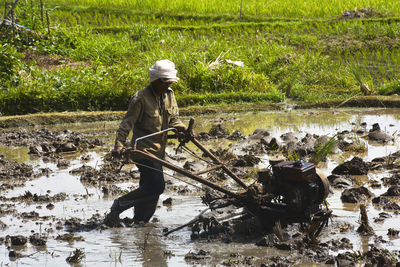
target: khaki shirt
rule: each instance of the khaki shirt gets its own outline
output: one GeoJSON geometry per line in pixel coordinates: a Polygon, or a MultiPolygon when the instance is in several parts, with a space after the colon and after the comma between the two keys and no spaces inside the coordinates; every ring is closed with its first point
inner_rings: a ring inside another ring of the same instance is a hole
{"type": "MultiPolygon", "coordinates": [[[[134,131],[131,142],[132,146],[137,138],[163,130],[172,127],[185,127],[179,118],[179,113],[177,103],[173,91],[169,87],[166,92],[162,94],[159,102],[151,85],[149,85],[135,94],[131,99],[128,109],[117,131],[115,146],[123,146],[131,130],[134,131]]],[[[149,137],[138,141],[137,145],[137,149],[150,153],[160,158],[164,158],[165,150],[167,142],[167,132],[159,135],[149,137]]]]}

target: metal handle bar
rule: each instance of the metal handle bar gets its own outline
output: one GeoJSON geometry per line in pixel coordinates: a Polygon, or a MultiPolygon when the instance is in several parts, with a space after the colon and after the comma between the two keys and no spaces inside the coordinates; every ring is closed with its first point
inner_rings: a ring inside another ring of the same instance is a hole
{"type": "MultiPolygon", "coordinates": [[[[184,146],[188,141],[192,141],[205,155],[212,159],[213,162],[218,165],[232,178],[239,184],[242,188],[247,189],[247,185],[242,181],[229,169],[214,155],[199,142],[195,137],[192,130],[194,124],[194,120],[195,119],[191,118],[185,135],[180,141],[180,145],[184,146]]],[[[171,130],[177,133],[176,128],[170,128],[151,134],[136,139],[133,148],[134,152],[147,155],[147,157],[154,158],[150,155],[144,152],[136,151],[137,142],[143,139],[156,135],[166,132],[171,130]]],[[[174,168],[175,166],[171,168],[171,165],[165,162],[160,163],[167,167],[176,171],[174,168]]],[[[185,175],[191,178],[197,180],[192,175],[185,171],[185,175]]],[[[204,182],[202,183],[208,185],[208,184],[204,182]]],[[[175,135],[179,137],[178,134],[175,135]]]]}
{"type": "Polygon", "coordinates": [[[138,140],[139,141],[147,138],[150,137],[161,134],[165,132],[172,131],[177,132],[176,128],[170,128],[163,130],[147,135],[140,137],[136,139],[134,144],[133,147],[135,150],[136,148],[138,140]]]}

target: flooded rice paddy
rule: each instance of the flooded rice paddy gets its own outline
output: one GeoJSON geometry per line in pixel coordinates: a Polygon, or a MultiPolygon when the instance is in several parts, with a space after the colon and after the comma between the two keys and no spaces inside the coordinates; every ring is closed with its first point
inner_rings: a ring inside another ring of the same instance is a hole
{"type": "MultiPolygon", "coordinates": [[[[336,256],[347,252],[363,254],[375,247],[388,250],[398,262],[400,239],[398,234],[388,235],[390,229],[395,232],[400,230],[398,210],[384,208],[369,199],[365,201],[370,225],[376,234],[368,236],[361,235],[356,231],[360,224],[360,202],[354,203],[343,202],[341,197],[345,188],[364,186],[377,197],[387,192],[390,185],[383,182],[385,178],[396,177],[396,168],[371,168],[366,175],[351,175],[351,183],[341,186],[333,186],[327,200],[333,213],[332,219],[318,238],[321,247],[326,247],[326,259],[318,260],[314,257],[307,257],[299,251],[293,251],[255,245],[257,240],[242,242],[224,242],[220,240],[201,239],[191,240],[191,230],[186,227],[165,237],[163,232],[181,225],[191,220],[206,208],[201,199],[202,191],[199,184],[166,170],[167,189],[160,198],[158,207],[152,221],[148,224],[138,227],[115,228],[81,227],[88,221],[101,221],[115,197],[138,185],[138,178],[134,165],[123,166],[124,173],[130,173],[130,178],[94,179],[102,174],[82,180],[84,174],[76,170],[84,166],[91,167],[92,172],[102,170],[107,154],[111,149],[119,121],[111,122],[79,123],[64,125],[40,126],[28,130],[45,136],[36,145],[29,134],[21,134],[18,129],[5,129],[1,131],[0,159],[2,164],[12,169],[11,179],[1,175],[0,202],[0,266],[103,266],[255,266],[277,264],[300,266],[343,266],[344,261],[336,260],[336,256]],[[48,136],[55,132],[68,134],[81,133],[73,140],[89,140],[83,149],[78,149],[67,152],[69,146],[57,146],[53,153],[32,154],[32,148],[44,142],[46,135],[42,128],[48,129],[48,136]],[[66,260],[78,248],[85,254],[79,263],[69,264],[66,260]],[[29,240],[20,245],[12,244],[10,236],[22,236],[29,240]],[[36,234],[45,240],[44,246],[28,239],[36,234]],[[17,170],[28,169],[33,173],[22,180],[17,170]],[[334,241],[347,245],[333,245],[334,241]],[[198,257],[189,257],[193,253],[198,257]]],[[[213,125],[221,125],[229,135],[237,129],[246,139],[218,138],[205,138],[200,141],[208,148],[216,151],[228,148],[235,155],[253,154],[261,160],[253,169],[269,167],[269,159],[276,151],[257,151],[249,137],[258,129],[266,129],[283,147],[288,144],[283,135],[292,132],[298,142],[308,134],[329,137],[343,135],[342,143],[363,144],[366,149],[338,149],[317,166],[328,177],[334,168],[356,156],[369,163],[378,158],[383,158],[400,151],[400,109],[343,109],[338,111],[328,110],[312,110],[203,115],[195,117],[194,133],[209,133],[213,125]],[[379,123],[381,131],[394,139],[381,141],[368,138],[369,132],[375,123],[379,123]]],[[[176,143],[172,142],[166,151],[174,159],[166,159],[181,166],[188,160],[196,164],[196,159],[183,152],[181,161],[175,154],[176,143]]],[[[132,210],[126,210],[120,217],[132,217],[132,210]]],[[[391,199],[392,203],[399,204],[399,195],[391,199]]],[[[362,266],[365,262],[354,260],[352,264],[362,266]]],[[[186,124],[189,118],[183,117],[186,124]]],[[[392,163],[396,166],[397,158],[392,163]]]]}

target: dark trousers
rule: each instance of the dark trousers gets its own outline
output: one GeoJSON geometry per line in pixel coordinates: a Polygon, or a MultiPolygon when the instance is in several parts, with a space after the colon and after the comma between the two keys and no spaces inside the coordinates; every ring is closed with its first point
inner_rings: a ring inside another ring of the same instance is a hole
{"type": "Polygon", "coordinates": [[[162,166],[161,164],[147,160],[137,160],[135,161],[140,173],[140,179],[138,188],[117,199],[119,213],[123,212],[123,211],[132,207],[135,209],[134,216],[134,220],[148,222],[155,212],[159,197],[159,196],[164,190],[165,184],[162,166]]]}

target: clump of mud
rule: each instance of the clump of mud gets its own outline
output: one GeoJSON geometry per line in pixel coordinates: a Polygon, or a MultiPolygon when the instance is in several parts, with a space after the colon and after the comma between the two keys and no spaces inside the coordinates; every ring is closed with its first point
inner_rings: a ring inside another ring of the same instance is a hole
{"type": "Polygon", "coordinates": [[[21,235],[18,235],[14,236],[6,236],[6,242],[8,242],[13,246],[24,246],[28,241],[29,240],[25,237],[21,235]]]}
{"type": "Polygon", "coordinates": [[[371,266],[399,266],[399,260],[394,257],[393,252],[391,252],[386,249],[381,249],[374,246],[370,249],[370,250],[363,254],[363,258],[365,262],[371,266]]]}
{"type": "Polygon", "coordinates": [[[333,174],[327,177],[330,183],[334,188],[341,189],[347,188],[353,185],[354,182],[352,177],[349,175],[339,175],[333,174]]]}
{"type": "Polygon", "coordinates": [[[29,237],[29,241],[32,245],[37,246],[45,246],[47,241],[45,237],[41,237],[38,233],[34,234],[29,237]]]}
{"type": "Polygon", "coordinates": [[[363,161],[360,157],[352,157],[354,158],[349,161],[347,161],[342,164],[338,165],[337,167],[332,170],[332,174],[345,175],[365,175],[369,172],[369,168],[368,164],[363,161]]]}
{"type": "Polygon", "coordinates": [[[373,141],[375,141],[381,143],[386,143],[394,140],[394,137],[388,134],[381,130],[380,125],[377,123],[376,123],[372,125],[372,129],[370,130],[368,134],[368,138],[373,141]]]}
{"type": "Polygon", "coordinates": [[[237,159],[234,159],[231,163],[232,166],[237,167],[251,167],[257,165],[261,160],[257,157],[253,155],[239,155],[237,159]]]}
{"type": "Polygon", "coordinates": [[[40,156],[48,156],[54,154],[54,153],[82,151],[86,149],[91,149],[105,144],[94,133],[86,134],[75,132],[69,130],[59,131],[53,131],[45,128],[43,129],[37,129],[31,130],[21,129],[5,131],[0,131],[0,144],[8,146],[25,146],[29,147],[30,152],[28,153],[40,156]]]}
{"type": "Polygon", "coordinates": [[[374,194],[364,186],[360,186],[362,187],[346,189],[342,192],[341,199],[343,202],[352,203],[358,203],[366,201],[375,196],[374,195],[374,194]]]}
{"type": "Polygon", "coordinates": [[[30,202],[39,203],[49,203],[53,202],[53,203],[66,200],[68,198],[67,194],[66,194],[62,192],[54,195],[55,196],[50,196],[49,194],[43,195],[32,194],[30,191],[26,191],[24,194],[16,197],[9,197],[9,198],[2,196],[1,195],[0,200],[5,201],[19,202],[32,203],[30,202]]]}
{"type": "Polygon", "coordinates": [[[200,250],[196,253],[197,252],[190,252],[185,255],[185,260],[188,261],[194,261],[203,260],[207,258],[210,258],[210,253],[208,251],[200,250]]]}
{"type": "Polygon", "coordinates": [[[58,235],[56,238],[56,240],[61,241],[65,241],[71,243],[75,241],[84,241],[84,238],[82,236],[73,234],[74,233],[65,233],[67,234],[58,235]]]}
{"type": "Polygon", "coordinates": [[[102,187],[102,191],[104,195],[105,196],[122,195],[126,194],[130,191],[129,190],[125,190],[115,185],[107,185],[102,187]]]}
{"type": "MultiPolygon", "coordinates": [[[[98,169],[94,168],[90,166],[83,165],[80,167],[72,170],[69,172],[73,175],[80,176],[80,180],[85,183],[92,185],[97,185],[103,182],[125,182],[131,180],[137,180],[139,177],[137,171],[129,171],[121,170],[121,163],[118,161],[112,159],[110,155],[106,155],[104,164],[98,169]]],[[[113,194],[120,190],[116,188],[108,187],[107,186],[103,188],[103,192],[113,194]]]]}
{"type": "Polygon", "coordinates": [[[376,18],[383,17],[383,14],[382,14],[373,8],[369,7],[364,8],[359,9],[355,8],[354,10],[347,10],[342,13],[342,19],[346,19],[369,18],[376,18]]]}
{"type": "Polygon", "coordinates": [[[9,189],[13,189],[16,186],[23,186],[26,181],[43,176],[48,176],[50,172],[50,169],[44,168],[35,169],[30,165],[24,163],[20,163],[12,161],[5,160],[1,154],[0,156],[0,180],[2,183],[0,187],[0,191],[9,189]]]}
{"type": "Polygon", "coordinates": [[[363,235],[369,236],[374,234],[374,230],[373,229],[369,224],[369,222],[366,208],[367,207],[363,204],[360,205],[361,223],[359,227],[358,226],[357,232],[363,235]]]}
{"type": "MultiPolygon", "coordinates": [[[[57,224],[58,224],[59,228],[64,228],[67,232],[72,233],[77,232],[90,231],[96,229],[102,229],[106,227],[102,224],[102,223],[104,219],[100,214],[96,213],[91,216],[92,217],[85,221],[79,218],[73,217],[70,218],[65,220],[59,220],[57,224]]],[[[67,238],[65,237],[60,237],[60,240],[64,240],[61,238],[67,238]]]]}
{"type": "Polygon", "coordinates": [[[66,261],[70,264],[79,264],[85,256],[84,250],[76,248],[74,252],[69,256],[66,259],[66,261]]]}
{"type": "Polygon", "coordinates": [[[254,266],[255,257],[251,256],[244,256],[237,253],[232,253],[231,252],[230,257],[227,261],[222,262],[222,265],[225,266],[254,266]]]}

